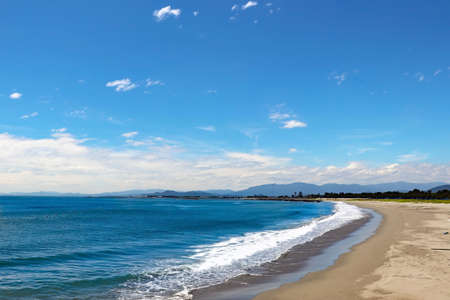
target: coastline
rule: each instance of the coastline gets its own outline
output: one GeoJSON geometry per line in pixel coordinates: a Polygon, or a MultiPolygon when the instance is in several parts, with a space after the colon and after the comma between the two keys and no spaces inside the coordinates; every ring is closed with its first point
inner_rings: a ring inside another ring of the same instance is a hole
{"type": "Polygon", "coordinates": [[[332,265],[341,254],[349,251],[352,246],[365,240],[374,233],[381,221],[382,216],[371,210],[365,210],[363,218],[353,221],[338,228],[331,230],[320,236],[308,242],[295,246],[276,260],[262,265],[256,269],[251,270],[251,274],[240,275],[220,284],[191,291],[194,300],[204,300],[208,299],[225,300],[250,300],[262,292],[274,289],[283,284],[294,282],[308,273],[324,269],[332,265]]]}
{"type": "Polygon", "coordinates": [[[375,235],[363,242],[353,247],[350,252],[344,254],[330,267],[322,271],[310,273],[300,280],[260,294],[253,300],[341,299],[450,299],[450,291],[447,286],[450,281],[449,263],[450,257],[450,234],[443,234],[450,231],[450,204],[410,203],[381,202],[373,201],[349,201],[349,203],[363,208],[372,209],[382,214],[384,218],[375,235]]]}

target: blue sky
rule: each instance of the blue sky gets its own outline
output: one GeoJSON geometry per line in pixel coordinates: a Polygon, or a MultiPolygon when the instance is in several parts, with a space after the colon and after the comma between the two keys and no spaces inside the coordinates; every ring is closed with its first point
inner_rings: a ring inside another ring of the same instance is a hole
{"type": "Polygon", "coordinates": [[[134,188],[241,188],[255,184],[302,181],[317,183],[334,182],[357,183],[385,182],[394,180],[450,182],[449,150],[450,129],[450,2],[444,1],[184,1],[39,1],[3,1],[0,7],[1,68],[0,77],[0,187],[3,191],[48,190],[93,192],[134,188]]]}

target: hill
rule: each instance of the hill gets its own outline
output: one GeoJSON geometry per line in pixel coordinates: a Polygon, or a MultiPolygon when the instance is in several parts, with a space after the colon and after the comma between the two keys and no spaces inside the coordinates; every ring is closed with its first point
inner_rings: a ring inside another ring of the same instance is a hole
{"type": "Polygon", "coordinates": [[[431,190],[433,193],[445,190],[449,190],[450,192],[450,185],[440,185],[442,186],[437,186],[431,189],[431,190]]]}

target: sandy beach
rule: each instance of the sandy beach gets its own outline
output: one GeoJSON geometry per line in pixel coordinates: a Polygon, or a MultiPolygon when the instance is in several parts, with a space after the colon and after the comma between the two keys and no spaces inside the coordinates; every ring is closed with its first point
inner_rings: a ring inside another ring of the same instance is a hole
{"type": "Polygon", "coordinates": [[[333,266],[325,270],[309,274],[297,282],[284,285],[277,289],[262,293],[254,300],[346,299],[450,299],[450,234],[443,233],[450,231],[450,205],[444,204],[378,202],[372,201],[350,201],[355,205],[376,210],[384,216],[383,221],[376,234],[363,243],[353,247],[352,251],[341,256],[333,266]]]}

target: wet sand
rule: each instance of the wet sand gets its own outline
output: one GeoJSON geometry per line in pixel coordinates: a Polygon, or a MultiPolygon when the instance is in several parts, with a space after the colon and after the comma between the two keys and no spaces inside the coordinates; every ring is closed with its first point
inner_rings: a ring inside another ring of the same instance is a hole
{"type": "Polygon", "coordinates": [[[443,234],[450,231],[450,204],[404,203],[365,201],[352,201],[349,203],[365,208],[370,208],[382,214],[384,218],[375,235],[359,245],[353,247],[352,251],[341,256],[334,265],[325,270],[308,274],[297,282],[286,284],[276,289],[259,294],[253,300],[288,300],[329,299],[431,299],[436,300],[450,299],[450,234],[443,234]]]}
{"type": "Polygon", "coordinates": [[[333,264],[334,260],[342,253],[349,250],[352,245],[359,243],[358,239],[364,240],[376,230],[381,218],[379,215],[372,221],[373,213],[368,211],[366,217],[352,222],[334,230],[332,230],[309,242],[295,246],[275,261],[263,264],[259,267],[252,270],[252,275],[248,274],[239,276],[231,279],[224,283],[217,285],[192,291],[193,300],[249,300],[264,291],[273,289],[278,287],[282,284],[295,281],[310,272],[323,269],[333,264]],[[313,258],[317,258],[315,262],[310,261],[313,258]],[[325,256],[320,259],[320,255],[325,256]],[[337,246],[340,241],[341,245],[337,246]]]}

